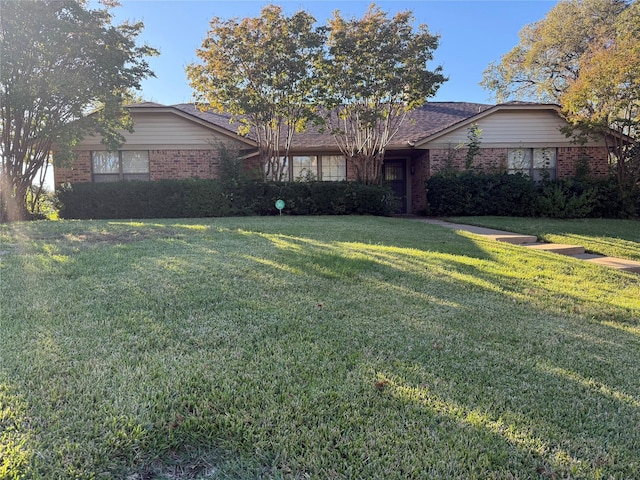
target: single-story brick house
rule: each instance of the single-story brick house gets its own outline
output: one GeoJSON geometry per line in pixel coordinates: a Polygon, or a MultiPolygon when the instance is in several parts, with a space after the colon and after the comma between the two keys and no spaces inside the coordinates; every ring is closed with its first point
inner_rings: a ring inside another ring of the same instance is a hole
{"type": "MultiPolygon", "coordinates": [[[[426,205],[425,180],[445,166],[463,168],[470,127],[476,125],[481,131],[479,152],[473,163],[487,169],[526,173],[536,178],[543,170],[552,177],[575,176],[577,160],[587,160],[594,175],[606,175],[608,168],[608,153],[604,140],[579,146],[559,130],[567,124],[560,115],[558,105],[516,102],[494,105],[458,102],[432,102],[412,112],[387,148],[382,175],[402,200],[402,213],[417,213],[426,205]]],[[[133,179],[140,180],[179,179],[191,177],[214,178],[218,176],[220,142],[238,152],[247,163],[257,165],[256,142],[249,136],[239,136],[228,115],[201,111],[191,104],[167,106],[154,103],[143,103],[129,106],[134,125],[134,133],[123,132],[126,140],[120,152],[106,152],[98,137],[87,137],[76,146],[77,158],[69,168],[55,168],[55,183],[98,182],[133,179]]],[[[321,180],[352,180],[354,171],[341,155],[332,136],[311,127],[306,132],[294,136],[288,163],[288,180],[312,176],[321,180]]]]}

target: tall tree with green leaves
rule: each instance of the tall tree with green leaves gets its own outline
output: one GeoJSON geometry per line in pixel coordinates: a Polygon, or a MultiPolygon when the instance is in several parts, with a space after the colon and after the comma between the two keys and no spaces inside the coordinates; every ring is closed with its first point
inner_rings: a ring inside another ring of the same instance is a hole
{"type": "Polygon", "coordinates": [[[446,79],[439,66],[430,71],[427,66],[439,41],[439,37],[430,33],[426,25],[421,25],[414,29],[414,16],[408,11],[398,13],[391,19],[373,3],[361,19],[344,19],[337,10],[328,24],[328,54],[319,67],[321,83],[320,102],[323,106],[325,124],[333,135],[339,148],[354,167],[357,179],[363,183],[374,184],[380,183],[385,150],[409,112],[425,103],[446,79]]]}
{"type": "Polygon", "coordinates": [[[633,190],[640,187],[640,3],[634,2],[616,18],[614,34],[598,43],[594,43],[582,58],[580,74],[576,81],[572,82],[560,98],[565,113],[574,126],[587,133],[603,135],[613,156],[612,168],[619,184],[627,190],[633,190]]]}
{"type": "Polygon", "coordinates": [[[140,87],[141,80],[153,74],[146,60],[147,56],[158,53],[147,45],[136,46],[136,39],[143,28],[143,23],[127,23],[112,25],[111,7],[118,5],[115,1],[104,2],[102,8],[90,9],[85,0],[0,0],[0,167],[0,216],[9,220],[23,218],[28,214],[27,195],[38,174],[50,160],[52,149],[56,148],[55,162],[65,162],[72,158],[72,148],[83,135],[94,133],[101,135],[108,149],[117,149],[124,139],[118,131],[133,126],[122,106],[123,96],[140,87]]]}
{"type": "Polygon", "coordinates": [[[614,35],[616,18],[627,8],[627,0],[562,0],[552,8],[542,20],[525,26],[520,32],[520,41],[514,48],[504,55],[498,63],[492,62],[484,73],[481,85],[494,93],[498,102],[515,99],[541,101],[557,103],[570,84],[578,79],[583,55],[589,51],[593,44],[614,35]]]}
{"type": "Polygon", "coordinates": [[[259,17],[226,20],[216,17],[211,20],[210,29],[197,54],[201,61],[187,66],[187,74],[197,100],[203,109],[211,108],[231,114],[240,124],[239,134],[254,133],[257,142],[264,178],[279,181],[286,176],[286,160],[294,133],[304,130],[315,110],[314,91],[314,67],[322,53],[324,38],[323,30],[314,28],[315,18],[302,10],[289,17],[284,14],[280,6],[269,5],[263,8],[259,17]]]}

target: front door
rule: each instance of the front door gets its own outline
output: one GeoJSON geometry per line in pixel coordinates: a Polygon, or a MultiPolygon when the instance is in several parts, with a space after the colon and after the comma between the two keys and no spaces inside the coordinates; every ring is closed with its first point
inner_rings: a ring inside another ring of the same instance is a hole
{"type": "Polygon", "coordinates": [[[394,159],[390,160],[385,160],[383,166],[383,179],[385,184],[389,185],[395,195],[400,201],[400,209],[399,213],[407,213],[407,192],[406,169],[406,159],[394,159]]]}

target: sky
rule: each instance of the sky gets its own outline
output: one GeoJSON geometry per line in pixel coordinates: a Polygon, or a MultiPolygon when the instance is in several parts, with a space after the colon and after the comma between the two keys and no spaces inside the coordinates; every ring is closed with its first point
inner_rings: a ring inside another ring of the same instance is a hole
{"type": "MultiPolygon", "coordinates": [[[[497,61],[518,43],[518,34],[524,25],[541,20],[558,1],[538,0],[424,0],[420,1],[376,1],[376,5],[391,15],[399,11],[412,10],[417,24],[427,24],[431,33],[440,34],[440,43],[428,68],[443,67],[443,74],[449,78],[429,101],[459,101],[483,103],[494,103],[491,93],[479,86],[484,71],[492,61],[497,61]]],[[[344,18],[361,17],[372,2],[368,0],[331,1],[327,0],[287,0],[271,1],[237,0],[120,0],[121,6],[112,10],[116,25],[126,20],[144,22],[145,28],[137,40],[161,51],[159,56],[148,59],[156,77],[144,80],[140,94],[146,100],[168,105],[193,101],[192,90],[186,78],[185,66],[198,61],[196,53],[207,33],[211,18],[258,17],[263,7],[270,3],[280,5],[286,14],[290,15],[302,9],[313,15],[320,24],[325,24],[337,9],[344,18]]]]}

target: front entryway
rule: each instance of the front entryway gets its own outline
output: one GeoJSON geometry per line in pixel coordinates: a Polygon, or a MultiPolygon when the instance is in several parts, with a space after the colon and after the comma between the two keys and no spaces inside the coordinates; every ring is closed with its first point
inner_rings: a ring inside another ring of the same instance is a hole
{"type": "Polygon", "coordinates": [[[396,197],[400,199],[400,204],[399,213],[403,214],[407,213],[407,186],[406,171],[407,163],[406,159],[393,159],[389,160],[385,160],[383,166],[383,177],[384,183],[390,186],[396,197]]]}

